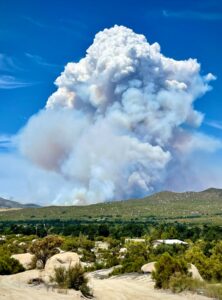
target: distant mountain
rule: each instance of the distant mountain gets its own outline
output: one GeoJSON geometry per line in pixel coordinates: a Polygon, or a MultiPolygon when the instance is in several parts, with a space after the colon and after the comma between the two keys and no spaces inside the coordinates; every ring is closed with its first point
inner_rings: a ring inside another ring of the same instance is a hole
{"type": "Polygon", "coordinates": [[[200,192],[192,192],[192,191],[180,193],[168,191],[163,191],[146,197],[141,199],[133,199],[121,201],[114,201],[82,206],[53,206],[37,208],[36,207],[26,208],[22,210],[22,214],[19,209],[12,212],[0,212],[0,220],[41,220],[45,219],[76,220],[84,220],[88,221],[97,220],[101,220],[105,221],[112,220],[138,220],[143,222],[150,220],[175,222],[176,221],[182,222],[209,223],[222,224],[222,189],[211,188],[200,192]]]}
{"type": "Polygon", "coordinates": [[[5,199],[0,197],[0,208],[37,208],[41,206],[34,204],[30,203],[26,204],[22,204],[18,202],[10,200],[5,199]]]}
{"type": "Polygon", "coordinates": [[[217,194],[221,196],[222,196],[222,189],[214,188],[209,188],[207,189],[202,191],[202,193],[212,193],[217,194]]]}

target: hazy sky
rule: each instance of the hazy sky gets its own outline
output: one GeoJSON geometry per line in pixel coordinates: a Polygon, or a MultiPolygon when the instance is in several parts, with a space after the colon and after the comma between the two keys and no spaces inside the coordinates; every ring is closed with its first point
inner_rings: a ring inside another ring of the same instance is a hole
{"type": "MultiPolygon", "coordinates": [[[[220,142],[222,138],[222,57],[222,4],[221,0],[188,1],[160,1],[156,0],[150,1],[97,1],[73,1],[51,0],[47,1],[1,0],[0,5],[0,196],[12,197],[26,201],[46,202],[57,197],[57,192],[53,191],[55,184],[62,185],[64,179],[54,173],[46,174],[45,170],[36,169],[20,156],[15,146],[14,138],[31,116],[44,107],[49,96],[57,89],[54,84],[55,79],[59,76],[68,62],[78,62],[85,54],[87,48],[92,44],[95,34],[105,28],[110,28],[116,24],[131,28],[134,32],[144,34],[150,44],[157,42],[161,45],[161,54],[176,60],[182,60],[195,57],[201,65],[201,74],[212,73],[217,79],[211,83],[212,90],[195,101],[194,108],[206,115],[198,132],[212,137],[220,142]]],[[[209,185],[222,186],[220,168],[222,161],[222,150],[217,148],[215,152],[210,151],[202,155],[196,155],[202,168],[200,172],[205,181],[196,186],[191,184],[185,175],[184,186],[179,183],[175,183],[175,189],[179,190],[205,187],[209,185]]]]}

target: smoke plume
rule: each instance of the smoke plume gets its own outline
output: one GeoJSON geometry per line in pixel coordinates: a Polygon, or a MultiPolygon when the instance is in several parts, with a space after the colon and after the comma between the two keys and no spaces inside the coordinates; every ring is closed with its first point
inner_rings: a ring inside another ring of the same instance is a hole
{"type": "Polygon", "coordinates": [[[116,26],[104,30],[96,34],[93,43],[86,52],[86,56],[76,63],[72,62],[68,63],[60,76],[56,79],[55,83],[58,88],[49,98],[44,109],[30,119],[27,125],[20,134],[20,149],[23,155],[35,164],[43,169],[59,174],[67,182],[68,190],[64,193],[60,192],[54,199],[54,204],[79,204],[100,202],[108,200],[124,199],[136,196],[142,196],[156,189],[162,183],[166,181],[168,165],[176,164],[180,156],[198,146],[204,148],[204,137],[194,133],[194,129],[200,126],[203,119],[203,114],[195,110],[193,106],[195,100],[210,89],[209,82],[215,78],[211,73],[204,76],[200,75],[200,64],[194,59],[177,61],[161,54],[159,43],[149,44],[145,37],[123,26],[116,26]]]}

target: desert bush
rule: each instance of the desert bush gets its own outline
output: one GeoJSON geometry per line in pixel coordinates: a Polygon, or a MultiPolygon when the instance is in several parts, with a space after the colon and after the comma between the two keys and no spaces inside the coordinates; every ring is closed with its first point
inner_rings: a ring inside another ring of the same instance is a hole
{"type": "Polygon", "coordinates": [[[177,293],[187,290],[195,292],[203,287],[203,282],[196,280],[189,276],[179,273],[175,273],[170,277],[169,284],[169,288],[170,288],[172,292],[177,293]]]}
{"type": "Polygon", "coordinates": [[[94,265],[94,267],[92,267],[92,271],[93,269],[96,270],[105,269],[106,267],[106,266],[105,262],[98,260],[100,261],[97,260],[94,265]]]}
{"type": "Polygon", "coordinates": [[[39,260],[41,260],[44,268],[45,265],[47,260],[52,256],[58,253],[59,252],[57,248],[60,247],[63,241],[64,240],[60,237],[56,236],[46,236],[46,237],[40,240],[38,240],[34,243],[32,244],[30,248],[30,252],[35,255],[36,259],[36,261],[39,260]]]}
{"type": "Polygon", "coordinates": [[[81,261],[86,262],[95,262],[96,258],[95,254],[92,252],[88,250],[83,249],[81,255],[82,253],[82,256],[81,261]]]}
{"type": "Polygon", "coordinates": [[[187,249],[187,245],[173,244],[174,245],[160,244],[155,248],[150,249],[152,250],[150,255],[152,255],[152,260],[155,261],[164,253],[167,252],[172,256],[174,256],[183,255],[184,253],[187,249]]]}
{"type": "Polygon", "coordinates": [[[155,287],[158,288],[168,289],[169,287],[171,277],[176,274],[181,276],[185,275],[188,276],[188,266],[184,259],[182,258],[176,258],[172,257],[169,253],[165,252],[160,258],[155,265],[155,271],[152,272],[152,276],[155,281],[155,287]]]}
{"type": "Polygon", "coordinates": [[[87,284],[88,280],[85,276],[84,270],[81,266],[80,264],[79,264],[73,267],[70,266],[67,270],[63,267],[56,268],[54,277],[51,278],[51,280],[56,282],[58,284],[59,288],[80,290],[85,297],[91,297],[92,295],[91,291],[87,284]]]}
{"type": "Polygon", "coordinates": [[[124,258],[118,262],[122,265],[122,267],[115,270],[113,274],[113,275],[117,275],[117,273],[121,274],[122,273],[141,272],[141,269],[142,265],[143,265],[149,261],[149,249],[147,244],[145,243],[134,243],[132,242],[127,245],[127,252],[124,258]]]}
{"type": "Polygon", "coordinates": [[[187,250],[185,254],[185,258],[189,263],[193,263],[198,269],[201,275],[204,279],[208,281],[212,281],[221,282],[222,278],[222,242],[220,241],[214,244],[214,246],[210,249],[208,249],[208,255],[207,257],[204,253],[205,247],[204,247],[206,243],[202,241],[203,242],[197,241],[191,248],[187,250]]]}
{"type": "Polygon", "coordinates": [[[119,259],[118,259],[116,254],[111,253],[107,256],[106,261],[105,265],[106,263],[106,268],[110,268],[119,264],[119,259]]]}
{"type": "Polygon", "coordinates": [[[205,296],[211,298],[219,300],[222,300],[222,285],[220,284],[208,284],[204,282],[190,278],[185,275],[174,274],[176,275],[171,276],[169,284],[169,288],[170,288],[172,292],[177,293],[184,291],[191,291],[205,296]]]}
{"type": "Polygon", "coordinates": [[[205,288],[204,293],[205,296],[216,299],[221,300],[222,300],[222,285],[218,285],[214,284],[216,285],[209,285],[205,288]]]}
{"type": "Polygon", "coordinates": [[[59,268],[55,268],[55,276],[51,278],[51,281],[55,281],[58,284],[59,288],[68,288],[67,277],[67,273],[65,268],[63,267],[57,267],[59,268]]]}
{"type": "Polygon", "coordinates": [[[186,251],[185,256],[185,260],[186,258],[187,262],[192,263],[197,267],[201,275],[204,279],[209,280],[211,279],[211,267],[209,262],[209,258],[205,256],[202,250],[200,245],[197,244],[195,245],[186,251]]]}
{"type": "Polygon", "coordinates": [[[78,236],[80,237],[66,237],[63,242],[62,247],[65,251],[72,251],[77,252],[79,247],[86,250],[89,251],[93,248],[94,248],[95,243],[87,238],[86,236],[82,235],[78,236]]]}
{"type": "Polygon", "coordinates": [[[13,274],[24,271],[25,270],[23,266],[16,260],[7,256],[1,256],[0,261],[0,275],[8,275],[13,274]]]}

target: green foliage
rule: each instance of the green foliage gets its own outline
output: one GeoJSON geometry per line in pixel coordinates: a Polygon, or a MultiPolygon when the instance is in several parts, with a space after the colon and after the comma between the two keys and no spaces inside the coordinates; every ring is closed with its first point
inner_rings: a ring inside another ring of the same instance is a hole
{"type": "Polygon", "coordinates": [[[204,293],[204,295],[208,297],[220,300],[222,300],[222,285],[209,285],[205,288],[204,293]]]}
{"type": "Polygon", "coordinates": [[[103,263],[106,269],[117,265],[120,263],[119,255],[119,251],[121,246],[121,241],[116,239],[110,238],[106,238],[105,237],[104,242],[108,243],[109,247],[109,249],[107,250],[99,250],[99,256],[103,263]]]}
{"type": "Polygon", "coordinates": [[[0,275],[8,275],[13,274],[24,271],[25,270],[21,264],[16,260],[6,255],[1,255],[0,260],[0,275]]]}
{"type": "MultiPolygon", "coordinates": [[[[156,221],[166,220],[169,222],[176,221],[181,222],[204,223],[213,221],[216,224],[222,224],[222,215],[221,210],[222,206],[221,195],[221,190],[215,190],[196,193],[189,192],[183,193],[161,192],[142,199],[137,199],[126,201],[116,201],[108,203],[102,203],[90,206],[80,206],[58,207],[27,208],[20,210],[0,212],[0,220],[27,220],[31,221],[38,220],[52,219],[69,220],[73,219],[78,220],[93,221],[103,220],[104,224],[108,220],[129,220],[133,219],[134,221],[143,220],[158,220],[156,221]],[[196,214],[192,213],[196,210],[196,214]],[[164,209],[162,209],[164,203],[164,209]]],[[[43,236],[48,233],[42,224],[39,228],[23,227],[23,234],[36,234],[39,236],[43,236]]],[[[102,235],[107,236],[111,233],[110,228],[102,225],[96,235],[102,235]]],[[[131,230],[133,236],[139,236],[143,235],[142,228],[132,226],[131,230]]],[[[211,227],[212,231],[208,231],[209,236],[209,240],[218,239],[218,231],[211,227]]],[[[163,238],[171,238],[175,237],[174,229],[164,232],[163,238]]],[[[64,227],[62,232],[66,233],[66,227],[64,227]]],[[[116,237],[118,237],[118,231],[115,231],[116,237]]],[[[90,236],[95,236],[93,232],[90,236]]],[[[80,231],[75,231],[75,234],[80,231]]]]}
{"type": "Polygon", "coordinates": [[[200,281],[191,278],[183,275],[174,274],[170,279],[170,288],[172,292],[177,293],[184,291],[191,291],[213,299],[222,300],[222,285],[220,284],[210,284],[200,281]]]}
{"type": "Polygon", "coordinates": [[[63,267],[57,267],[59,268],[55,268],[55,275],[56,276],[52,277],[51,278],[52,283],[54,281],[58,284],[59,288],[67,288],[68,284],[67,282],[67,278],[66,269],[63,267]]]}
{"type": "Polygon", "coordinates": [[[94,262],[96,261],[96,257],[94,253],[95,252],[91,252],[93,251],[83,249],[82,251],[82,255],[81,260],[84,262],[94,262]]]}
{"type": "Polygon", "coordinates": [[[76,252],[80,255],[82,256],[81,259],[83,262],[95,262],[96,257],[95,256],[95,255],[91,250],[95,245],[94,241],[89,240],[86,236],[81,235],[78,237],[68,237],[64,238],[63,244],[62,244],[61,248],[66,251],[71,251],[76,252]]]}
{"type": "Polygon", "coordinates": [[[155,265],[155,271],[152,272],[152,276],[155,281],[155,287],[158,288],[168,289],[170,286],[170,280],[172,276],[175,276],[175,274],[179,275],[188,275],[188,268],[187,264],[184,259],[180,258],[176,258],[172,257],[169,253],[165,252],[160,258],[155,265]]]}
{"type": "Polygon", "coordinates": [[[200,245],[197,244],[195,245],[189,249],[187,251],[185,254],[185,258],[189,263],[193,263],[198,269],[203,278],[209,280],[211,276],[210,277],[209,263],[209,259],[206,257],[201,249],[200,245]]]}
{"type": "Polygon", "coordinates": [[[84,296],[89,297],[93,296],[87,284],[88,280],[85,276],[84,271],[80,264],[79,264],[74,267],[70,267],[66,270],[64,267],[60,267],[55,269],[55,275],[51,280],[56,282],[60,288],[64,288],[71,289],[80,290],[84,296]]]}
{"type": "Polygon", "coordinates": [[[95,243],[87,238],[86,236],[82,235],[78,236],[80,237],[69,237],[65,238],[62,245],[62,249],[63,249],[66,251],[72,251],[77,252],[78,250],[78,248],[84,248],[84,249],[89,251],[93,248],[94,248],[95,243]]]}
{"type": "Polygon", "coordinates": [[[159,245],[153,249],[152,254],[152,260],[155,261],[164,253],[167,252],[172,256],[180,256],[184,254],[184,253],[187,249],[187,245],[176,244],[170,245],[165,244],[161,244],[159,245]]]}
{"type": "Polygon", "coordinates": [[[143,242],[141,243],[134,243],[132,242],[127,245],[127,252],[125,256],[122,260],[122,262],[120,259],[121,268],[117,268],[113,271],[112,275],[123,274],[121,273],[141,272],[141,269],[142,265],[143,265],[149,261],[149,245],[143,242]]]}
{"type": "Polygon", "coordinates": [[[118,254],[115,252],[111,251],[107,251],[105,255],[103,255],[103,257],[105,260],[105,266],[106,268],[110,268],[119,264],[118,254]]]}
{"type": "Polygon", "coordinates": [[[49,258],[59,252],[57,248],[60,247],[63,241],[64,240],[60,237],[50,235],[52,236],[47,236],[44,238],[40,240],[35,241],[31,246],[30,248],[30,252],[34,254],[36,258],[36,260],[41,260],[44,268],[46,262],[49,258]]]}
{"type": "Polygon", "coordinates": [[[215,244],[210,250],[208,250],[209,254],[207,257],[204,253],[206,242],[202,241],[197,241],[191,248],[186,251],[185,256],[186,260],[190,263],[193,263],[198,269],[203,278],[209,281],[215,281],[220,282],[222,279],[222,242],[220,241],[215,244]]]}
{"type": "Polygon", "coordinates": [[[170,278],[169,283],[169,287],[173,293],[179,293],[186,290],[192,291],[194,292],[201,288],[202,288],[203,284],[201,281],[195,280],[188,276],[180,273],[174,273],[170,278]]]}

